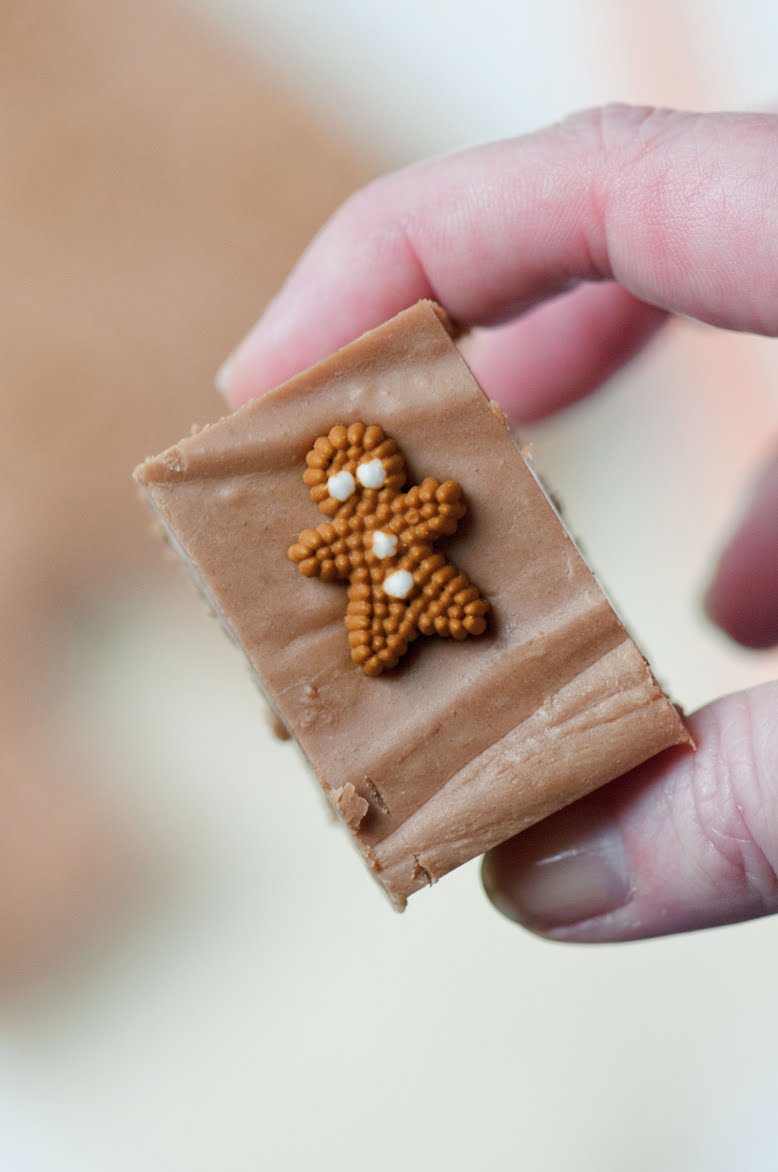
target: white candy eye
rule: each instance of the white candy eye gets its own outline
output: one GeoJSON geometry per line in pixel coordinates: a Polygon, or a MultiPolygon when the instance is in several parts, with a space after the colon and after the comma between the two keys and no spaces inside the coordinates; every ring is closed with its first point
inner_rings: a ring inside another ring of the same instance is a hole
{"type": "Polygon", "coordinates": [[[386,594],[392,597],[403,599],[407,597],[414,585],[414,579],[410,572],[403,570],[398,570],[387,576],[383,583],[383,589],[386,594]]]}
{"type": "Polygon", "coordinates": [[[372,544],[373,551],[377,557],[382,559],[393,556],[396,552],[398,543],[398,536],[380,530],[373,533],[372,544]]]}
{"type": "Polygon", "coordinates": [[[375,489],[381,488],[385,484],[387,477],[382,461],[378,457],[359,465],[356,472],[357,478],[364,487],[375,489]]]}
{"type": "Polygon", "coordinates": [[[346,500],[356,492],[356,485],[353,477],[349,471],[344,469],[329,478],[327,482],[328,495],[341,502],[346,500]]]}

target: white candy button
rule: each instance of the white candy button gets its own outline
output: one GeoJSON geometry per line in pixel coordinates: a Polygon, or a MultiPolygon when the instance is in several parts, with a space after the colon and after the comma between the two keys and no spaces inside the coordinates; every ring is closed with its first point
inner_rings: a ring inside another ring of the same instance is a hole
{"type": "Polygon", "coordinates": [[[327,487],[329,495],[333,498],[342,502],[348,499],[356,490],[355,480],[350,472],[344,469],[329,478],[327,482],[327,487]]]}
{"type": "Polygon", "coordinates": [[[367,462],[360,464],[357,468],[356,474],[359,481],[364,487],[375,489],[381,488],[385,484],[387,477],[382,461],[378,457],[367,462]]]}
{"type": "Polygon", "coordinates": [[[373,533],[372,544],[372,548],[377,557],[382,559],[393,556],[396,552],[398,543],[398,536],[380,530],[373,533]]]}
{"type": "Polygon", "coordinates": [[[383,589],[386,594],[392,597],[403,599],[407,597],[414,585],[414,579],[410,572],[403,570],[397,570],[386,577],[383,583],[383,589]]]}

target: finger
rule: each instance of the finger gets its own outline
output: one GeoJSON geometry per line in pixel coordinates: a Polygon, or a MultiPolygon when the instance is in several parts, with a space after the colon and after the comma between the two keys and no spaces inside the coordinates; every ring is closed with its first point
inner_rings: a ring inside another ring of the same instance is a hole
{"type": "Polygon", "coordinates": [[[493,902],[504,914],[545,936],[566,941],[619,941],[678,932],[748,919],[778,911],[778,682],[726,698],[700,711],[689,723],[699,749],[694,756],[670,750],[618,781],[495,849],[484,860],[484,884],[493,902]]]}
{"type": "Polygon", "coordinates": [[[732,638],[751,648],[764,649],[778,644],[778,453],[757,486],[746,518],[725,550],[706,600],[708,613],[732,638]]]}
{"type": "Polygon", "coordinates": [[[462,341],[465,358],[489,397],[500,402],[513,421],[526,424],[569,406],[596,389],[640,351],[666,319],[665,312],[635,298],[615,282],[584,285],[540,305],[507,325],[477,332],[462,341]]]}
{"type": "Polygon", "coordinates": [[[434,296],[462,326],[499,324],[570,286],[571,280],[615,279],[638,299],[723,326],[772,334],[778,330],[776,198],[778,183],[778,118],[751,114],[702,115],[626,107],[609,107],[580,115],[545,130],[412,167],[374,182],[349,200],[320,232],[269,309],[222,373],[222,384],[233,405],[258,394],[421,298],[434,296]]]}

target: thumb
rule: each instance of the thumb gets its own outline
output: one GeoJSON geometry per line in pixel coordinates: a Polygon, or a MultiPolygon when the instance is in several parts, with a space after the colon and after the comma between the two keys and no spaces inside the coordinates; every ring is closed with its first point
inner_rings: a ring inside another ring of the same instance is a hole
{"type": "Polygon", "coordinates": [[[558,940],[594,942],[635,939],[740,921],[778,911],[778,681],[718,701],[697,713],[689,723],[698,748],[696,755],[669,750],[618,781],[493,850],[484,861],[483,878],[487,892],[499,911],[539,933],[558,940]]]}

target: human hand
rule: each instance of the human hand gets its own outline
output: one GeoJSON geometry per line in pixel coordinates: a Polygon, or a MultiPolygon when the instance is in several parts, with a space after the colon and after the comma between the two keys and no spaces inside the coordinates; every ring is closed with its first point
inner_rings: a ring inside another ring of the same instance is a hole
{"type": "MultiPolygon", "coordinates": [[[[671,313],[682,313],[721,327],[778,336],[778,117],[747,114],[704,115],[610,106],[581,114],[543,131],[408,168],[376,181],[350,199],[324,226],[256,327],[220,373],[220,387],[233,407],[254,397],[423,297],[438,299],[461,327],[489,327],[468,339],[467,359],[487,391],[519,422],[539,418],[586,395],[632,356],[671,313]]],[[[584,941],[625,940],[731,922],[778,911],[778,682],[718,700],[690,718],[697,754],[669,752],[490,852],[484,863],[484,884],[495,905],[509,916],[554,939],[584,941]]],[[[707,601],[710,615],[737,640],[755,648],[778,643],[778,459],[759,485],[750,513],[724,554],[707,601]]]]}

